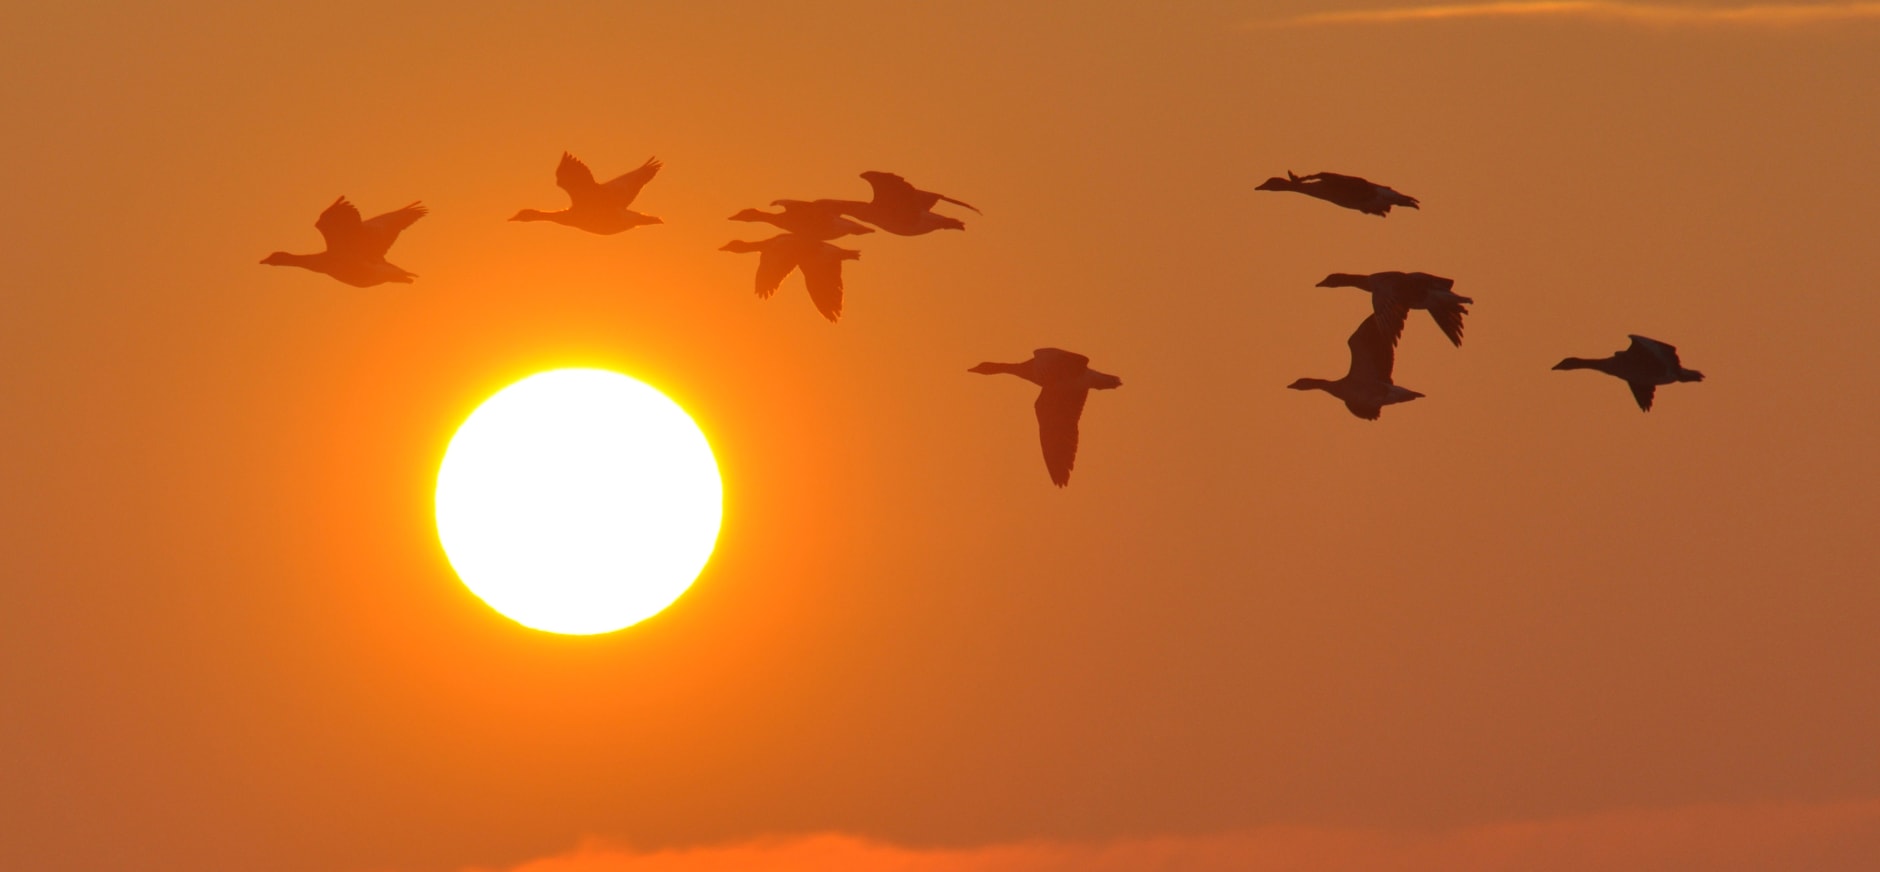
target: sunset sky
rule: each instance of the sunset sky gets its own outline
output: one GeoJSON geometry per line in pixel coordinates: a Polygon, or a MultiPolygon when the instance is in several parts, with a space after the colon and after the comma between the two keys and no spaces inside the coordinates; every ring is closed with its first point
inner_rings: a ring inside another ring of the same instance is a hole
{"type": "Polygon", "coordinates": [[[1880,220],[1880,4],[1251,2],[1123,3],[76,3],[14,8],[0,34],[0,109],[7,121],[0,370],[0,869],[369,872],[1354,872],[1874,870],[1880,860],[1880,220]],[[594,638],[542,634],[497,615],[461,585],[439,547],[431,499],[445,444],[478,402],[528,374],[568,366],[610,367],[655,385],[691,412],[717,452],[726,499],[717,551],[689,593],[645,624],[594,638]],[[794,276],[767,302],[751,294],[754,258],[715,249],[771,230],[725,217],[778,198],[867,198],[869,169],[978,205],[964,232],[852,238],[843,321],[824,322],[794,276]],[[1427,396],[1361,422],[1326,394],[1285,390],[1298,376],[1340,377],[1366,294],[1313,285],[1329,272],[1440,273],[1475,300],[1459,350],[1415,312],[1397,353],[1396,381],[1427,396]],[[1124,386],[1090,396],[1072,484],[1052,487],[1039,456],[1030,384],[965,371],[1047,345],[1078,351],[1124,386]],[[270,251],[318,251],[314,217],[341,194],[370,216],[420,199],[431,209],[390,252],[417,282],[358,289],[307,271],[257,265],[270,251]],[[656,155],[665,165],[634,206],[667,222],[610,237],[505,220],[522,207],[561,208],[553,167],[567,149],[607,179],[656,155]],[[1548,369],[1564,356],[1607,356],[1636,332],[1672,343],[1706,381],[1662,387],[1649,414],[1610,376],[1548,369]],[[1382,219],[1255,185],[1284,171],[1356,173],[1422,199],[1382,219]]]}

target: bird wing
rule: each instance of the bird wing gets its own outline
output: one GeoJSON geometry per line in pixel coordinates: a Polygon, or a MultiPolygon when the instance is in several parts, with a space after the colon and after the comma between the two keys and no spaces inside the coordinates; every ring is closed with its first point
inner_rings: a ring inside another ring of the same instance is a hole
{"type": "Polygon", "coordinates": [[[315,226],[325,240],[327,251],[340,252],[357,248],[360,242],[362,221],[359,210],[342,195],[322,213],[316,221],[315,226]]]}
{"type": "Polygon", "coordinates": [[[1068,484],[1078,445],[1078,424],[1088,393],[1086,387],[1060,386],[1043,387],[1035,404],[1043,456],[1052,481],[1060,487],[1068,484]]]}
{"type": "MultiPolygon", "coordinates": [[[[959,205],[972,211],[979,214],[983,214],[978,208],[964,201],[951,197],[930,192],[923,192],[922,193],[929,194],[939,200],[959,205]]],[[[931,209],[931,203],[928,208],[931,209]]]]}
{"type": "Polygon", "coordinates": [[[641,167],[616,177],[601,186],[607,193],[621,207],[629,206],[649,181],[658,173],[663,164],[655,158],[649,158],[641,167]]]}
{"type": "Polygon", "coordinates": [[[1375,314],[1363,320],[1348,339],[1351,361],[1346,378],[1367,380],[1390,384],[1394,365],[1394,350],[1386,334],[1378,326],[1377,318],[1375,314]]]}
{"type": "Polygon", "coordinates": [[[1461,303],[1433,303],[1427,307],[1432,318],[1454,346],[1458,347],[1462,344],[1463,328],[1463,316],[1467,314],[1466,308],[1461,303]]]}
{"type": "Polygon", "coordinates": [[[1650,411],[1653,402],[1655,391],[1655,386],[1649,383],[1629,380],[1627,382],[1641,410],[1650,411]]]}
{"type": "Polygon", "coordinates": [[[556,169],[556,184],[570,195],[571,200],[578,200],[591,194],[597,186],[594,176],[586,164],[565,151],[556,169]]]}
{"type": "Polygon", "coordinates": [[[1629,338],[1631,342],[1625,353],[1629,357],[1640,358],[1641,362],[1654,361],[1659,365],[1666,366],[1668,373],[1675,373],[1682,367],[1675,347],[1666,343],[1633,333],[1629,338]]]}
{"type": "Polygon", "coordinates": [[[1397,344],[1404,328],[1408,314],[1408,304],[1399,292],[1400,284],[1393,280],[1372,283],[1371,294],[1376,326],[1391,347],[1397,344]]]}
{"type": "Polygon", "coordinates": [[[863,172],[860,176],[870,184],[874,201],[878,203],[887,203],[898,201],[904,204],[912,203],[921,192],[897,174],[878,171],[863,172]]]}
{"type": "Polygon", "coordinates": [[[831,322],[838,322],[841,312],[844,288],[841,273],[841,261],[846,250],[824,243],[817,243],[814,249],[805,252],[800,261],[807,290],[816,309],[831,322]]]}
{"type": "Polygon", "coordinates": [[[790,272],[798,267],[798,254],[795,246],[785,242],[786,236],[778,236],[761,243],[760,259],[755,278],[755,293],[761,299],[766,299],[773,295],[790,272]]]}
{"type": "Polygon", "coordinates": [[[429,212],[420,202],[414,202],[400,209],[373,217],[362,223],[362,253],[375,258],[383,258],[400,233],[429,212]]]}

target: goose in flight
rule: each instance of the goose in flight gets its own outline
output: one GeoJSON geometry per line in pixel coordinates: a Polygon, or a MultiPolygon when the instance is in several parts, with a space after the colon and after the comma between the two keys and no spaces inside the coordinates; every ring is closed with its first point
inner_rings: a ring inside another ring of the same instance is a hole
{"type": "Polygon", "coordinates": [[[314,225],[326,241],[326,250],[312,254],[296,254],[276,251],[259,262],[265,265],[297,266],[328,275],[344,283],[357,287],[368,287],[388,282],[411,283],[415,275],[386,261],[384,257],[401,232],[429,211],[418,202],[364,221],[357,208],[342,195],[320,215],[314,225]]]}
{"type": "Polygon", "coordinates": [[[553,212],[525,209],[518,212],[510,221],[549,221],[598,234],[611,235],[643,225],[662,224],[662,219],[637,212],[628,208],[646,185],[663,166],[656,158],[650,158],[640,167],[604,183],[597,183],[591,170],[580,160],[565,151],[556,170],[556,184],[568,193],[570,208],[553,212]]]}
{"type": "Polygon", "coordinates": [[[835,204],[844,213],[895,235],[908,236],[922,235],[940,229],[964,230],[965,225],[961,220],[931,211],[942,200],[980,213],[977,208],[963,201],[940,194],[918,189],[897,174],[870,170],[859,175],[871,185],[873,193],[871,201],[837,200],[817,201],[835,204]]]}
{"type": "Polygon", "coordinates": [[[1288,170],[1286,178],[1273,177],[1258,185],[1256,190],[1293,191],[1309,195],[1343,207],[1386,218],[1392,206],[1402,206],[1414,209],[1420,208],[1417,199],[1359,177],[1323,172],[1301,177],[1288,170]]]}
{"type": "Polygon", "coordinates": [[[1651,411],[1656,386],[1680,382],[1698,382],[1704,379],[1703,373],[1682,367],[1675,346],[1639,335],[1628,335],[1631,341],[1628,348],[1601,359],[1566,358],[1551,368],[1555,370],[1594,369],[1619,378],[1627,382],[1641,411],[1651,411]]]}
{"type": "Polygon", "coordinates": [[[756,242],[733,240],[719,250],[737,253],[760,253],[760,258],[755,280],[755,293],[761,299],[767,299],[773,295],[787,275],[800,268],[809,295],[817,310],[833,324],[840,318],[843,300],[842,261],[860,259],[860,251],[839,247],[819,239],[787,233],[756,242]]]}
{"type": "Polygon", "coordinates": [[[1292,390],[1323,390],[1342,400],[1353,415],[1366,420],[1378,420],[1383,406],[1412,400],[1425,396],[1394,384],[1391,379],[1394,362],[1394,349],[1372,314],[1365,319],[1348,339],[1351,360],[1347,375],[1335,381],[1313,378],[1300,378],[1287,386],[1292,390]]]}
{"type": "Polygon", "coordinates": [[[1463,330],[1463,317],[1468,313],[1464,305],[1473,303],[1473,299],[1453,294],[1453,279],[1417,272],[1387,271],[1365,275],[1334,273],[1318,283],[1316,287],[1358,287],[1370,293],[1377,322],[1393,346],[1398,342],[1410,308],[1427,310],[1434,321],[1455,346],[1461,346],[1463,330]]]}
{"type": "Polygon", "coordinates": [[[1120,378],[1089,369],[1087,356],[1053,348],[1035,349],[1032,359],[1017,363],[982,362],[967,371],[984,374],[1006,373],[1016,375],[1040,386],[1041,390],[1034,405],[1045,464],[1052,481],[1060,488],[1068,484],[1078,445],[1078,424],[1089,390],[1115,389],[1121,385],[1120,378]]]}

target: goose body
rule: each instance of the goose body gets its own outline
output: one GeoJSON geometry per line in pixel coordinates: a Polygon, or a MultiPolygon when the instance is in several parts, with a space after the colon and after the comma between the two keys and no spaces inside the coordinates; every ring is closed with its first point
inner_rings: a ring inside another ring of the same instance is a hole
{"type": "Polygon", "coordinates": [[[342,195],[320,215],[315,224],[327,244],[325,250],[312,254],[272,253],[259,262],[265,265],[294,266],[318,272],[355,287],[369,287],[384,283],[410,283],[417,275],[388,262],[385,257],[401,231],[425,215],[428,210],[418,202],[364,221],[357,208],[342,195]]]}
{"type": "Polygon", "coordinates": [[[1468,313],[1464,305],[1473,303],[1473,299],[1452,293],[1454,280],[1421,272],[1388,271],[1365,275],[1334,273],[1318,283],[1316,287],[1358,287],[1370,293],[1378,324],[1393,346],[1399,340],[1409,309],[1427,310],[1434,321],[1455,346],[1460,347],[1463,333],[1463,317],[1468,313]]]}
{"type": "Polygon", "coordinates": [[[830,200],[807,201],[784,199],[773,201],[771,205],[782,207],[780,212],[767,212],[753,208],[747,208],[731,216],[729,220],[769,223],[793,235],[819,240],[831,240],[842,236],[872,233],[874,229],[844,216],[840,201],[830,200]]]}
{"type": "Polygon", "coordinates": [[[651,157],[640,167],[604,183],[598,183],[590,169],[572,154],[564,152],[556,171],[556,184],[569,195],[570,205],[567,209],[551,212],[529,209],[520,210],[510,221],[548,221],[602,235],[611,235],[639,226],[663,223],[662,219],[640,213],[628,208],[646,185],[664,165],[651,157]]]}
{"type": "Polygon", "coordinates": [[[1287,386],[1295,390],[1323,390],[1341,399],[1353,415],[1366,420],[1378,420],[1382,406],[1410,401],[1425,395],[1396,385],[1392,381],[1394,350],[1384,332],[1378,328],[1375,313],[1364,320],[1348,339],[1351,360],[1347,375],[1337,380],[1301,378],[1287,386]]]}
{"type": "Polygon", "coordinates": [[[1052,481],[1059,487],[1067,486],[1074,463],[1079,439],[1079,421],[1089,391],[1113,389],[1121,386],[1121,378],[1089,369],[1087,356],[1054,348],[1035,349],[1032,359],[1016,363],[982,362],[967,371],[983,374],[1013,374],[1042,387],[1034,406],[1044,460],[1052,481]]]}
{"type": "Polygon", "coordinates": [[[1418,200],[1398,192],[1387,186],[1374,183],[1360,177],[1324,172],[1299,177],[1288,170],[1286,178],[1273,177],[1260,184],[1255,190],[1293,191],[1309,195],[1343,207],[1386,218],[1393,205],[1419,209],[1418,200]]]}
{"type": "Polygon", "coordinates": [[[1627,382],[1641,410],[1651,411],[1656,386],[1680,382],[1698,382],[1704,379],[1703,373],[1682,367],[1675,346],[1639,335],[1629,335],[1630,345],[1625,349],[1601,359],[1566,358],[1552,368],[1556,370],[1593,369],[1619,378],[1627,382]]]}
{"type": "Polygon", "coordinates": [[[844,213],[895,235],[908,236],[922,235],[937,230],[963,230],[965,226],[959,219],[931,211],[939,202],[944,201],[978,212],[977,208],[963,201],[933,192],[918,189],[897,174],[870,170],[860,176],[870,184],[873,193],[870,201],[838,200],[817,201],[835,204],[844,213]]]}
{"type": "Polygon", "coordinates": [[[762,300],[773,295],[790,272],[801,269],[809,296],[817,310],[832,323],[838,321],[842,310],[844,288],[841,272],[841,261],[860,259],[860,251],[839,247],[819,239],[787,233],[756,242],[733,240],[719,249],[736,253],[760,253],[760,258],[755,281],[755,293],[762,300]]]}

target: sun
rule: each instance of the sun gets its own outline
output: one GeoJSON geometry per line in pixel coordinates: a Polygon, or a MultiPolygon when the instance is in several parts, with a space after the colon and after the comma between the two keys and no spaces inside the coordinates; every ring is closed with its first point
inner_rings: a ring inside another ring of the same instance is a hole
{"type": "Polygon", "coordinates": [[[491,396],[466,419],[451,440],[439,470],[434,500],[440,544],[463,583],[496,611],[528,627],[562,634],[598,634],[631,626],[663,610],[689,588],[713,551],[722,520],[722,483],[711,448],[702,432],[682,408],[654,388],[627,376],[599,369],[563,369],[533,375],[491,396]]]}

